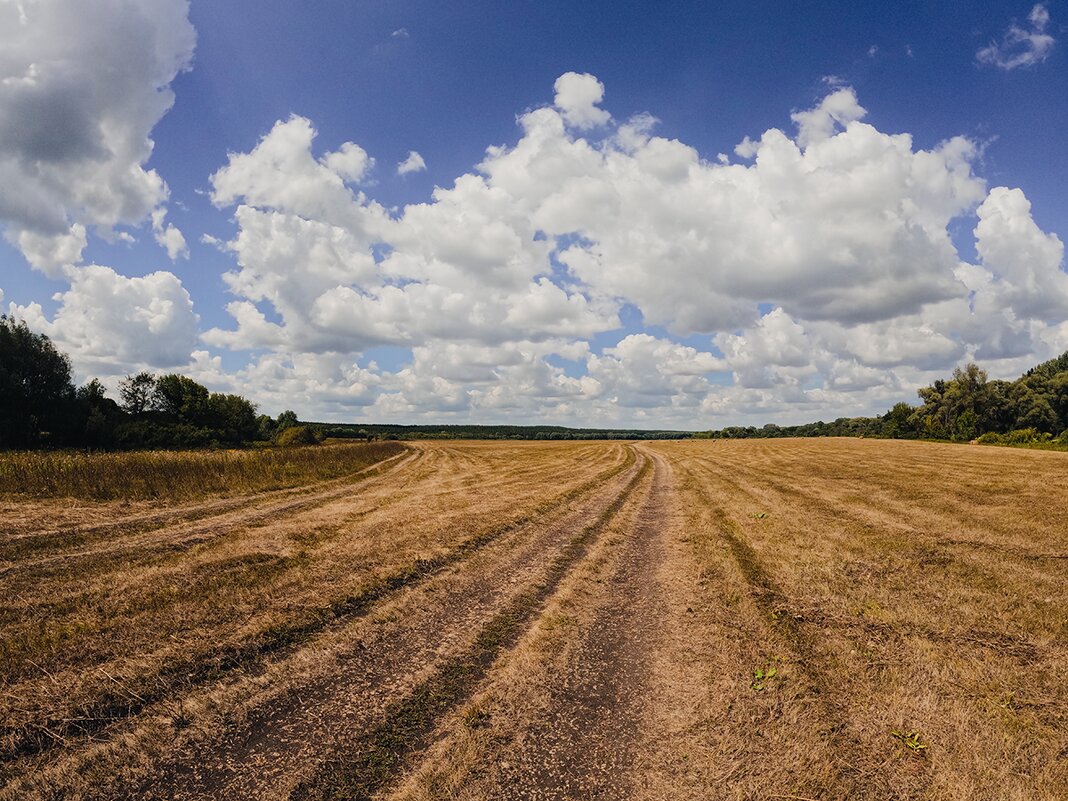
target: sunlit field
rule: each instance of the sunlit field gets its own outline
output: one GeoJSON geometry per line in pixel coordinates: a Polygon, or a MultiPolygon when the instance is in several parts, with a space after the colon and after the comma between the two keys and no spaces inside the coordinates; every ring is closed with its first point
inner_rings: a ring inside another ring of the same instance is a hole
{"type": "Polygon", "coordinates": [[[376,798],[403,799],[613,798],[620,799],[1050,799],[1068,796],[1068,692],[1060,674],[1068,652],[1068,622],[1063,605],[1068,569],[1068,461],[1064,453],[898,441],[787,439],[640,443],[421,442],[350,445],[283,452],[43,456],[35,474],[20,455],[2,457],[0,658],[0,799],[376,798]]]}

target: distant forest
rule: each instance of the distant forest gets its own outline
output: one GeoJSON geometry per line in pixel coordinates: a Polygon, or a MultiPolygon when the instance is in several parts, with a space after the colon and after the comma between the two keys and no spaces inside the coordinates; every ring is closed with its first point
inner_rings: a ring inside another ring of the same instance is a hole
{"type": "Polygon", "coordinates": [[[989,380],[987,373],[973,363],[954,370],[951,378],[938,381],[917,391],[922,403],[916,406],[901,402],[880,417],[839,418],[830,423],[818,422],[794,426],[732,427],[696,434],[700,438],[752,438],[840,436],[947,440],[965,442],[975,440],[985,444],[1032,444],[1055,441],[1068,446],[1068,357],[1067,353],[1032,368],[1015,381],[989,380]]]}
{"type": "Polygon", "coordinates": [[[79,388],[73,384],[69,357],[57,350],[47,336],[31,332],[25,323],[0,314],[0,448],[74,447],[106,450],[150,448],[236,447],[266,441],[287,444],[310,444],[325,438],[371,439],[652,440],[699,438],[727,439],[834,436],[927,439],[1004,444],[1068,444],[1068,352],[1033,368],[1014,381],[992,380],[975,363],[956,369],[951,377],[919,390],[920,405],[899,403],[882,416],[846,418],[791,426],[731,427],[710,431],[595,429],[537,425],[414,425],[299,423],[295,412],[285,411],[276,418],[257,414],[255,405],[239,395],[212,392],[195,381],[179,374],[154,375],[147,372],[129,376],[120,383],[121,404],[106,396],[104,386],[95,378],[79,388]]]}

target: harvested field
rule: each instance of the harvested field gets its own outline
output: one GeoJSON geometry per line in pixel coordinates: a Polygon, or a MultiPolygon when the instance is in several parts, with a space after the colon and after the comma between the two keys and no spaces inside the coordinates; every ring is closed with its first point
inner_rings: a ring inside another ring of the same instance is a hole
{"type": "Polygon", "coordinates": [[[303,487],[200,500],[130,503],[6,496],[0,528],[0,585],[7,601],[0,613],[0,799],[728,799],[1050,799],[1068,797],[1068,694],[1061,674],[1068,655],[1068,454],[891,441],[827,439],[648,443],[410,443],[360,472],[303,487]]]}

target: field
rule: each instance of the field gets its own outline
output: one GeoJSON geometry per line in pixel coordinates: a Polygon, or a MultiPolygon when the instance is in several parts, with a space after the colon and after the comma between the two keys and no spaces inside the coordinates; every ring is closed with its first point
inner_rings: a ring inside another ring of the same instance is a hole
{"type": "Polygon", "coordinates": [[[315,469],[171,492],[86,483],[83,491],[0,492],[0,799],[711,799],[862,799],[1015,800],[1068,798],[1068,453],[894,441],[811,439],[806,440],[627,442],[411,442],[374,452],[353,444],[348,468],[317,474],[315,469]]]}

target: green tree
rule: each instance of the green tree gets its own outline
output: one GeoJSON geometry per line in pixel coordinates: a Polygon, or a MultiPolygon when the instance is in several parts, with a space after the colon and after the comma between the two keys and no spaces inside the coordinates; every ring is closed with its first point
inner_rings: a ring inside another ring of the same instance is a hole
{"type": "Polygon", "coordinates": [[[128,414],[141,415],[149,409],[153,401],[156,390],[156,379],[154,375],[148,372],[141,372],[133,376],[128,375],[120,384],[119,389],[123,408],[128,414]]]}
{"type": "Polygon", "coordinates": [[[915,435],[910,420],[915,410],[909,403],[901,402],[894,405],[882,418],[882,436],[890,438],[904,438],[915,435]]]}
{"type": "Polygon", "coordinates": [[[246,399],[238,395],[213,393],[207,399],[208,419],[209,427],[220,432],[220,438],[227,442],[236,443],[251,441],[257,438],[259,431],[259,422],[256,415],[256,407],[246,399]]]}
{"type": "Polygon", "coordinates": [[[188,377],[177,374],[167,374],[156,379],[152,403],[154,409],[175,418],[180,422],[195,426],[203,425],[207,422],[209,393],[206,388],[188,377]]]}
{"type": "Polygon", "coordinates": [[[57,350],[46,335],[32,333],[25,323],[0,314],[0,447],[25,447],[39,443],[46,432],[66,429],[74,390],[69,359],[57,350]]]}

